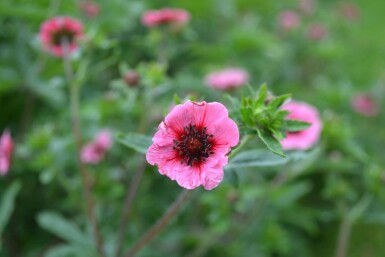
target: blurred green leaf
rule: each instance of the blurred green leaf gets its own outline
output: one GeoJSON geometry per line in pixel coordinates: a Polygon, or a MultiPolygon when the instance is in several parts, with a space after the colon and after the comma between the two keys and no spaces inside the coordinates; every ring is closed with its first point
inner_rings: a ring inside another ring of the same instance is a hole
{"type": "Polygon", "coordinates": [[[52,212],[43,212],[38,215],[37,220],[40,226],[60,238],[72,243],[76,245],[80,245],[88,249],[92,248],[92,243],[89,236],[83,233],[77,225],[73,222],[66,219],[59,214],[52,212]]]}
{"type": "Polygon", "coordinates": [[[293,132],[300,131],[308,128],[309,126],[310,128],[311,123],[306,122],[297,120],[285,120],[284,124],[285,128],[286,131],[293,132]]]}
{"type": "Polygon", "coordinates": [[[152,139],[146,135],[130,132],[124,135],[118,135],[116,136],[116,140],[126,146],[138,152],[139,153],[146,154],[149,147],[152,143],[152,139]]]}
{"type": "Polygon", "coordinates": [[[266,150],[254,149],[252,150],[244,151],[238,154],[235,158],[231,159],[230,163],[225,167],[232,168],[256,167],[261,167],[281,165],[285,164],[291,159],[287,158],[283,158],[266,150]]]}
{"type": "Polygon", "coordinates": [[[4,229],[8,222],[12,213],[13,212],[15,199],[21,187],[21,185],[19,181],[15,181],[9,188],[8,187],[4,195],[0,204],[0,252],[1,250],[1,236],[3,233],[4,229]]]}

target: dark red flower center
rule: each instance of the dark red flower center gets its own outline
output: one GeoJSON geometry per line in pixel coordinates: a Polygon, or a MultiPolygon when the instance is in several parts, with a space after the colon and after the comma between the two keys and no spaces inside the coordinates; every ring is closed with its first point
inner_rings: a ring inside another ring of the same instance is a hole
{"type": "Polygon", "coordinates": [[[213,134],[206,134],[206,127],[198,128],[197,126],[189,124],[191,125],[184,127],[183,133],[180,136],[179,140],[174,140],[174,144],[173,148],[181,159],[181,163],[185,163],[190,166],[194,165],[198,165],[205,161],[209,156],[210,154],[214,154],[214,151],[212,151],[213,145],[213,134]]]}
{"type": "Polygon", "coordinates": [[[75,33],[66,29],[62,29],[56,32],[52,35],[52,39],[53,45],[57,46],[61,46],[62,43],[65,42],[68,44],[74,43],[73,42],[75,38],[75,33]]]}

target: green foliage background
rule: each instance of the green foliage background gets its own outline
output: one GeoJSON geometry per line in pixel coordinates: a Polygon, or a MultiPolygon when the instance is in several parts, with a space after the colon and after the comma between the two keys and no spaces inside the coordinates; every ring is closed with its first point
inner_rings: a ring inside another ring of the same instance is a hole
{"type": "MultiPolygon", "coordinates": [[[[129,133],[152,134],[173,103],[174,94],[182,99],[194,96],[197,100],[220,101],[231,107],[233,102],[224,93],[213,90],[204,85],[203,78],[208,72],[230,66],[244,67],[251,74],[250,87],[231,92],[233,98],[256,92],[265,81],[275,95],[291,93],[293,98],[316,106],[320,111],[324,126],[321,140],[315,148],[306,152],[289,152],[286,160],[267,152],[259,140],[251,141],[246,152],[238,157],[226,170],[225,181],[212,191],[197,190],[178,216],[162,234],[141,251],[137,256],[237,256],[328,257],[334,255],[340,225],[347,221],[352,227],[347,257],[384,256],[385,190],[385,144],[383,100],[385,93],[385,36],[383,11],[385,2],[380,0],[358,0],[354,2],[361,10],[359,21],[348,21],[342,18],[338,11],[343,1],[330,0],[318,1],[314,15],[301,17],[300,28],[283,34],[276,22],[280,10],[297,10],[297,1],[232,0],[181,1],[99,0],[101,15],[91,19],[82,14],[76,1],[44,0],[1,0],[0,6],[0,131],[9,128],[16,143],[11,169],[7,175],[0,178],[0,196],[3,200],[0,211],[1,257],[22,256],[96,256],[91,234],[85,218],[81,183],[77,168],[68,107],[68,86],[64,75],[62,61],[42,51],[37,36],[42,21],[57,15],[68,15],[83,20],[87,36],[79,54],[73,60],[77,80],[81,83],[81,113],[84,137],[89,141],[100,129],[108,128],[115,134],[129,139],[128,148],[117,140],[104,162],[90,167],[93,177],[98,219],[105,239],[108,256],[113,256],[120,213],[128,186],[144,157],[139,143],[133,143],[129,133]],[[141,25],[140,18],[144,11],[164,7],[186,8],[191,14],[193,20],[181,32],[169,35],[164,43],[161,30],[151,30],[141,25]],[[380,105],[380,114],[372,119],[353,112],[350,100],[357,92],[370,92],[380,105]],[[324,23],[329,35],[321,41],[309,41],[306,37],[306,27],[314,22],[324,23]],[[141,74],[141,86],[135,88],[126,86],[121,76],[131,67],[141,74]],[[157,61],[160,50],[168,57],[168,65],[157,61]]],[[[146,166],[133,206],[125,243],[125,250],[160,216],[180,191],[177,184],[158,174],[155,167],[146,166]]]]}

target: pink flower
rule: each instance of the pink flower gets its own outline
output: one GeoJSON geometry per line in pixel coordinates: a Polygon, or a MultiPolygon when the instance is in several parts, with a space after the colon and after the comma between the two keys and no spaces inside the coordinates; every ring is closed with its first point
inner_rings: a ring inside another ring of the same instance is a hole
{"type": "Polygon", "coordinates": [[[179,185],[188,189],[194,189],[202,184],[207,191],[215,188],[222,180],[224,175],[223,168],[228,162],[228,154],[233,146],[238,145],[239,137],[239,132],[237,126],[233,120],[228,117],[228,112],[225,106],[216,102],[209,103],[203,102],[193,102],[189,101],[183,104],[176,105],[160,124],[153,138],[153,144],[149,147],[146,157],[147,161],[152,165],[157,165],[161,174],[167,176],[172,180],[176,180],[179,185]]]}
{"type": "Polygon", "coordinates": [[[105,153],[110,149],[112,145],[112,141],[110,133],[106,130],[102,130],[96,137],[92,142],[84,146],[81,152],[81,161],[84,163],[96,164],[100,162],[104,157],[105,153]]]}
{"type": "Polygon", "coordinates": [[[339,11],[342,16],[346,19],[352,21],[354,21],[359,20],[360,16],[360,9],[355,4],[351,3],[345,3],[341,5],[339,11]]]}
{"type": "Polygon", "coordinates": [[[0,175],[4,175],[8,172],[10,165],[12,152],[13,150],[13,144],[11,136],[9,131],[5,130],[0,138],[0,175]]]}
{"type": "Polygon", "coordinates": [[[87,0],[79,4],[79,7],[82,12],[89,18],[92,18],[98,16],[100,12],[100,6],[96,3],[91,0],[87,0]]]}
{"type": "Polygon", "coordinates": [[[307,15],[309,15],[313,13],[315,8],[315,1],[313,0],[298,0],[298,6],[301,12],[307,15]]]}
{"type": "Polygon", "coordinates": [[[175,24],[182,25],[186,23],[190,20],[190,15],[187,11],[182,9],[178,9],[164,8],[165,9],[156,10],[152,10],[145,12],[142,16],[141,20],[143,25],[146,26],[151,27],[160,25],[171,24],[175,24]]]}
{"type": "Polygon", "coordinates": [[[308,28],[307,33],[308,38],[312,40],[317,41],[324,39],[327,35],[328,33],[327,29],[323,24],[319,23],[313,23],[315,24],[311,24],[308,28]]]}
{"type": "Polygon", "coordinates": [[[42,23],[40,28],[39,37],[41,42],[44,49],[49,52],[56,56],[63,57],[67,50],[69,55],[74,52],[78,49],[78,42],[83,36],[83,26],[81,22],[75,19],[68,17],[62,16],[64,17],[55,17],[42,23]],[[63,48],[63,44],[67,45],[68,49],[63,48]]]}
{"type": "Polygon", "coordinates": [[[377,103],[373,97],[366,93],[361,93],[354,95],[351,101],[351,104],[354,110],[359,113],[365,116],[369,117],[378,115],[379,111],[379,107],[377,103]]]}
{"type": "Polygon", "coordinates": [[[289,116],[288,114],[287,119],[298,120],[310,123],[312,124],[306,129],[300,131],[292,132],[287,132],[285,139],[280,142],[284,150],[296,149],[299,150],[305,150],[311,148],[319,139],[322,128],[322,123],[319,116],[318,110],[314,107],[306,103],[300,102],[292,101],[282,106],[282,109],[289,111],[289,116]]]}
{"type": "Polygon", "coordinates": [[[214,88],[222,90],[227,90],[243,86],[244,85],[248,82],[249,76],[248,74],[245,70],[237,68],[230,68],[211,73],[206,76],[204,80],[207,85],[213,88],[214,88]]]}
{"type": "Polygon", "coordinates": [[[279,14],[279,26],[284,30],[288,31],[293,30],[293,29],[298,27],[300,23],[300,20],[298,15],[296,12],[288,10],[284,11],[279,14]]]}

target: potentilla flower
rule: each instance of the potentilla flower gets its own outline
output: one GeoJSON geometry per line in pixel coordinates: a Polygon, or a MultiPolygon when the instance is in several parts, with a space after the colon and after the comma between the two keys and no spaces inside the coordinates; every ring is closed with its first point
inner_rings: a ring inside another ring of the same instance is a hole
{"type": "Polygon", "coordinates": [[[83,26],[81,22],[73,18],[64,16],[62,17],[55,17],[46,21],[41,25],[40,30],[39,37],[43,47],[45,50],[55,55],[55,56],[62,57],[68,50],[68,54],[75,52],[78,48],[78,42],[83,36],[83,26]],[[62,46],[66,45],[67,49],[62,46]]]}
{"type": "Polygon", "coordinates": [[[293,11],[287,10],[286,11],[282,11],[279,15],[279,20],[278,20],[280,28],[281,28],[284,30],[289,31],[294,29],[298,27],[300,23],[300,19],[297,13],[293,11]]]}
{"type": "Polygon", "coordinates": [[[183,104],[176,105],[160,124],[153,138],[153,143],[149,148],[146,155],[147,161],[152,165],[157,165],[161,174],[168,176],[171,180],[176,180],[179,185],[187,189],[194,189],[202,184],[207,191],[215,188],[222,180],[224,175],[223,168],[228,162],[228,155],[232,147],[238,144],[239,138],[239,132],[236,123],[228,117],[228,112],[225,106],[220,103],[214,102],[210,103],[202,102],[193,102],[189,101],[183,104]]]}
{"type": "Polygon", "coordinates": [[[186,23],[190,20],[190,14],[185,10],[181,9],[163,8],[165,9],[155,10],[150,10],[144,13],[142,16],[141,20],[143,25],[150,27],[162,25],[173,24],[182,25],[186,23]]]}
{"type": "Polygon", "coordinates": [[[359,20],[360,18],[360,10],[358,6],[352,3],[345,3],[341,5],[339,11],[342,16],[343,17],[348,20],[353,21],[359,20]]]}
{"type": "Polygon", "coordinates": [[[245,70],[237,68],[229,68],[223,70],[211,73],[206,76],[204,80],[207,85],[213,88],[221,90],[227,90],[243,86],[244,85],[248,82],[249,76],[248,74],[245,70]]]}
{"type": "Polygon", "coordinates": [[[289,116],[288,114],[287,119],[297,120],[307,122],[311,124],[308,128],[300,131],[292,132],[287,132],[285,139],[280,142],[284,150],[289,150],[293,149],[300,150],[305,150],[311,148],[319,139],[321,133],[322,127],[322,123],[317,109],[309,104],[301,102],[292,101],[282,106],[282,109],[289,111],[289,116]]]}
{"type": "Polygon", "coordinates": [[[4,175],[8,172],[10,165],[11,161],[11,157],[13,149],[13,144],[11,136],[9,130],[5,130],[0,138],[0,175],[4,175]]]}
{"type": "Polygon", "coordinates": [[[96,3],[91,0],[86,0],[86,1],[79,4],[79,7],[82,12],[89,18],[92,18],[98,16],[100,12],[100,6],[96,3]]]}
{"type": "Polygon", "coordinates": [[[308,28],[307,33],[308,38],[312,40],[317,41],[324,39],[327,35],[328,33],[327,29],[323,24],[319,23],[313,23],[315,24],[311,24],[308,28]]]}
{"type": "Polygon", "coordinates": [[[315,7],[315,1],[313,0],[298,0],[298,6],[301,12],[307,15],[311,15],[314,11],[315,7]]]}
{"type": "Polygon", "coordinates": [[[377,102],[372,96],[367,93],[358,93],[352,97],[351,102],[352,107],[356,112],[368,117],[370,117],[378,115],[379,111],[379,107],[377,102]]]}
{"type": "Polygon", "coordinates": [[[102,130],[104,131],[99,132],[95,139],[91,142],[84,146],[81,152],[81,160],[83,163],[96,164],[100,162],[104,157],[106,152],[110,149],[112,145],[112,141],[110,132],[106,130],[102,130]]]}

